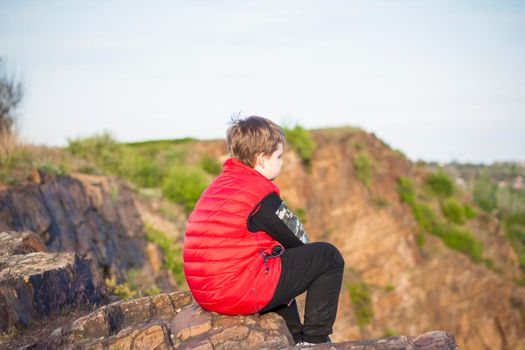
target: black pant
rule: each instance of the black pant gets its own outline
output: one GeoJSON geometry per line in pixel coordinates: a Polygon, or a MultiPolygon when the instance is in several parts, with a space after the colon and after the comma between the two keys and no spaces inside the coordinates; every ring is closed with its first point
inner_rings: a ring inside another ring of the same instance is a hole
{"type": "Polygon", "coordinates": [[[282,271],[273,297],[267,306],[262,309],[259,313],[275,312],[283,317],[293,337],[296,342],[304,341],[314,343],[328,342],[328,335],[332,333],[332,327],[335,320],[344,267],[344,261],[339,251],[333,245],[323,242],[316,242],[293,248],[287,249],[281,257],[282,271]],[[296,303],[294,298],[305,291],[307,291],[304,319],[304,327],[301,322],[296,303]],[[289,307],[287,304],[292,301],[289,307]]]}

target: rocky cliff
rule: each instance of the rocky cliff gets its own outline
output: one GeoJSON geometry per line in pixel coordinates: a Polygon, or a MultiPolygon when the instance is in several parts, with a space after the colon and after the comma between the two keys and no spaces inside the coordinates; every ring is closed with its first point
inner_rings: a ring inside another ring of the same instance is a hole
{"type": "Polygon", "coordinates": [[[50,177],[37,171],[33,175],[33,183],[17,186],[0,191],[0,230],[29,231],[36,233],[50,252],[74,252],[95,262],[106,277],[111,275],[121,279],[126,270],[136,267],[142,267],[145,263],[145,249],[146,243],[141,218],[134,205],[129,189],[121,180],[85,175],[50,177]]]}
{"type": "MultiPolygon", "coordinates": [[[[521,276],[517,258],[496,219],[484,217],[470,221],[467,226],[485,246],[483,257],[494,262],[494,268],[490,269],[461,253],[448,249],[438,237],[427,235],[423,246],[417,244],[420,229],[409,206],[401,201],[398,192],[398,180],[402,177],[412,178],[419,184],[429,174],[427,170],[413,163],[372,134],[351,128],[313,130],[312,137],[317,146],[308,168],[289,144],[284,156],[283,171],[276,181],[283,197],[292,209],[304,211],[305,227],[313,239],[330,241],[340,249],[345,259],[347,269],[340,299],[340,305],[333,338],[338,341],[378,337],[388,334],[419,334],[432,329],[443,329],[454,333],[461,349],[525,349],[525,328],[523,320],[525,301],[525,289],[513,281],[521,276]],[[364,153],[370,160],[372,170],[369,185],[359,179],[356,158],[364,153]],[[354,286],[362,287],[361,299],[368,303],[368,307],[361,311],[360,300],[351,301],[350,290],[354,286]]],[[[227,156],[224,141],[210,141],[199,146],[200,151],[222,160],[227,156]]]]}

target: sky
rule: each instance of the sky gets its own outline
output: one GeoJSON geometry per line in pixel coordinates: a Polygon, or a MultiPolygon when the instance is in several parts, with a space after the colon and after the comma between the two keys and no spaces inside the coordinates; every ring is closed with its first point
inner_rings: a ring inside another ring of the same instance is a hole
{"type": "Polygon", "coordinates": [[[229,119],[234,114],[263,116],[289,126],[298,124],[306,128],[356,126],[373,133],[414,160],[486,163],[512,160],[525,161],[525,1],[493,0],[375,0],[357,1],[305,0],[123,1],[119,0],[63,1],[0,0],[0,56],[4,58],[7,72],[25,85],[25,96],[18,113],[18,134],[29,143],[66,146],[68,139],[91,136],[108,130],[120,142],[191,137],[202,139],[224,138],[229,119]]]}

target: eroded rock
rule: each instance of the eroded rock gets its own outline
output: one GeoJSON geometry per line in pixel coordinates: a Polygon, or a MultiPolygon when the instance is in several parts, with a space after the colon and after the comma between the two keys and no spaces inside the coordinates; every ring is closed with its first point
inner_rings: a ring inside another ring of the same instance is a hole
{"type": "Polygon", "coordinates": [[[75,253],[48,253],[37,236],[31,233],[25,232],[0,232],[0,286],[0,332],[17,325],[27,326],[31,320],[39,316],[47,315],[64,307],[74,307],[85,303],[96,304],[101,302],[104,287],[98,272],[89,261],[83,259],[75,253]]]}
{"type": "MultiPolygon", "coordinates": [[[[263,315],[237,316],[227,316],[205,311],[193,301],[189,292],[173,292],[131,300],[121,301],[102,307],[90,314],[78,319],[68,326],[55,330],[49,339],[26,347],[34,349],[184,349],[216,350],[237,349],[288,349],[301,348],[295,346],[283,319],[278,315],[271,313],[263,315]]],[[[457,350],[452,334],[437,331],[426,333],[416,337],[397,336],[376,340],[358,341],[335,344],[316,345],[316,349],[346,349],[361,350],[380,349],[384,350],[415,349],[440,350],[457,350]]]]}

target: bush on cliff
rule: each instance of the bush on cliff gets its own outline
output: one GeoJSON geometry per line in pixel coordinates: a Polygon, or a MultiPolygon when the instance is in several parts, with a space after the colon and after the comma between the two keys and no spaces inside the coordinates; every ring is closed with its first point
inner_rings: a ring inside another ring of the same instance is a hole
{"type": "Polygon", "coordinates": [[[354,164],[358,178],[365,186],[370,187],[372,178],[372,162],[368,155],[364,153],[359,153],[354,160],[354,164]]]}
{"type": "Polygon", "coordinates": [[[284,127],[283,130],[285,135],[286,141],[294,147],[298,153],[302,160],[305,165],[309,165],[314,152],[316,146],[311,136],[310,132],[299,125],[295,125],[295,127],[293,128],[284,127]]]}
{"type": "Polygon", "coordinates": [[[457,200],[453,198],[447,198],[441,205],[441,209],[443,214],[447,219],[456,224],[462,225],[465,221],[465,210],[462,204],[457,200]]]}
{"type": "Polygon", "coordinates": [[[451,196],[454,192],[454,186],[453,182],[447,174],[441,171],[432,174],[426,178],[425,183],[425,188],[432,194],[438,197],[442,198],[446,198],[451,196]]]}
{"type": "Polygon", "coordinates": [[[404,202],[408,204],[412,204],[414,203],[416,198],[415,185],[413,180],[407,177],[406,177],[401,176],[398,180],[398,193],[400,198],[402,202],[404,202]]]}
{"type": "Polygon", "coordinates": [[[366,283],[362,282],[355,283],[348,283],[347,288],[349,293],[353,308],[354,314],[357,320],[359,327],[362,328],[371,322],[373,317],[372,304],[370,294],[370,287],[366,283]]]}

